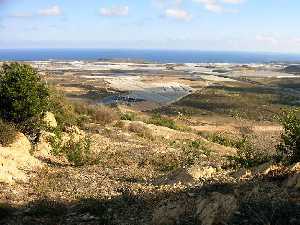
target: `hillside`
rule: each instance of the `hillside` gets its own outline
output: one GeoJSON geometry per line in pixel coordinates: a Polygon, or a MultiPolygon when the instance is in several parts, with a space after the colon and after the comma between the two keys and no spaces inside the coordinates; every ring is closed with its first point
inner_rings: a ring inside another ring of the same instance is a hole
{"type": "MultiPolygon", "coordinates": [[[[18,114],[8,112],[9,107],[1,109],[0,140],[0,224],[120,224],[137,225],[144,224],[163,225],[188,224],[215,225],[219,224],[268,225],[300,225],[300,182],[299,145],[295,146],[294,155],[284,155],[290,161],[278,160],[278,145],[283,142],[281,134],[287,131],[287,127],[275,120],[274,115],[282,113],[280,106],[286,104],[286,96],[270,89],[266,90],[254,85],[241,88],[244,83],[230,83],[230,87],[212,86],[198,89],[194,86],[195,91],[173,103],[145,110],[122,104],[110,106],[96,105],[88,101],[76,101],[68,100],[52,86],[48,94],[35,99],[35,104],[30,105],[35,114],[28,113],[28,118],[24,119],[18,114]],[[45,107],[44,100],[48,103],[45,107]]],[[[18,71],[31,71],[29,67],[22,67],[18,64],[2,70],[2,77],[20,76],[18,71]]],[[[300,121],[288,114],[289,118],[294,118],[295,130],[299,131],[300,121]]],[[[16,83],[12,82],[10,89],[0,88],[1,94],[13,89],[16,83]]],[[[45,90],[39,85],[45,83],[42,79],[37,81],[38,90],[45,90]]],[[[28,105],[22,105],[23,116],[28,105]]],[[[33,102],[32,97],[21,101],[33,102]]],[[[2,99],[0,103],[12,106],[2,99]]],[[[4,82],[1,87],[6,87],[10,83],[4,82]]],[[[12,112],[21,109],[12,107],[12,112]]],[[[30,93],[34,88],[29,89],[23,88],[30,93]]],[[[34,71],[30,76],[38,76],[34,71]]],[[[28,86],[21,81],[22,87],[28,86]]]]}

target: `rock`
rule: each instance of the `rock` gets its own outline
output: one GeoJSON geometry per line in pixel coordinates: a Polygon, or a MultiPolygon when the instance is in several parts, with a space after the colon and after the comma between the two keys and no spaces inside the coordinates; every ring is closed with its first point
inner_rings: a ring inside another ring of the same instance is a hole
{"type": "Polygon", "coordinates": [[[14,142],[10,146],[6,147],[0,147],[0,183],[5,183],[12,184],[16,181],[27,182],[28,178],[27,172],[29,172],[41,167],[42,165],[39,160],[38,160],[30,154],[31,148],[32,147],[30,142],[24,134],[18,133],[14,142]]]}
{"type": "Polygon", "coordinates": [[[213,192],[207,197],[199,199],[197,202],[196,209],[197,207],[196,218],[197,220],[199,225],[209,225],[222,224],[226,224],[226,221],[231,217],[238,207],[238,204],[236,199],[233,195],[227,194],[222,194],[217,192],[213,192]]]}
{"type": "Polygon", "coordinates": [[[281,167],[277,165],[275,165],[271,162],[266,162],[268,163],[265,163],[259,166],[253,170],[253,174],[258,175],[267,175],[275,171],[277,171],[281,169],[283,167],[281,167]]]}
{"type": "Polygon", "coordinates": [[[203,167],[195,165],[187,169],[183,168],[178,169],[168,174],[167,175],[156,180],[155,184],[167,184],[186,183],[191,183],[197,181],[201,179],[205,180],[211,178],[214,173],[216,173],[216,169],[212,167],[203,167]]]}
{"type": "Polygon", "coordinates": [[[206,179],[211,178],[214,173],[216,173],[216,168],[210,167],[211,166],[206,167],[202,167],[194,165],[187,170],[189,175],[195,180],[204,179],[206,179]]]}
{"type": "Polygon", "coordinates": [[[175,202],[171,203],[169,202],[170,203],[165,203],[165,204],[154,211],[152,221],[153,225],[174,225],[178,224],[180,217],[184,215],[186,211],[186,208],[184,204],[182,204],[175,202]]]}
{"type": "Polygon", "coordinates": [[[252,172],[248,169],[242,168],[240,169],[234,173],[233,174],[232,176],[235,178],[239,180],[245,180],[253,178],[252,172]]]}
{"type": "Polygon", "coordinates": [[[43,158],[46,159],[50,157],[51,155],[52,147],[50,142],[49,141],[50,138],[55,136],[55,134],[50,132],[42,131],[39,138],[37,145],[36,143],[34,155],[39,158],[43,158]]]}
{"type": "Polygon", "coordinates": [[[300,173],[297,173],[288,177],[286,183],[286,187],[291,188],[300,189],[300,173]]]}
{"type": "Polygon", "coordinates": [[[296,163],[290,166],[289,170],[292,172],[296,173],[300,173],[300,162],[296,163]]]}
{"type": "Polygon", "coordinates": [[[45,122],[47,126],[51,127],[52,128],[56,128],[57,126],[57,122],[53,113],[49,112],[46,112],[44,118],[43,117],[43,122],[45,122]]]}
{"type": "Polygon", "coordinates": [[[272,162],[267,162],[269,163],[265,163],[257,167],[250,169],[252,170],[243,168],[238,170],[237,172],[233,173],[233,177],[234,177],[240,180],[244,180],[251,179],[255,176],[266,176],[275,172],[278,171],[282,170],[284,168],[281,166],[272,164],[272,162]]]}

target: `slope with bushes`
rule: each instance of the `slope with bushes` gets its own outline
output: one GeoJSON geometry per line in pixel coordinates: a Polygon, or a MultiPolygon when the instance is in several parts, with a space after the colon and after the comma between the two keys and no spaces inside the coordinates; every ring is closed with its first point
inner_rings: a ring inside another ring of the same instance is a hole
{"type": "Polygon", "coordinates": [[[151,224],[155,225],[196,224],[206,225],[221,224],[297,225],[300,220],[299,209],[300,194],[299,189],[299,148],[298,144],[300,121],[298,116],[291,112],[282,117],[284,131],[276,153],[262,155],[251,142],[251,128],[231,137],[217,133],[206,135],[194,129],[194,120],[182,114],[178,117],[155,114],[126,112],[119,107],[100,106],[79,102],[71,102],[53,88],[46,85],[35,70],[28,66],[14,63],[3,66],[0,77],[0,96],[10,96],[0,102],[1,113],[0,128],[0,161],[3,160],[1,173],[8,164],[17,172],[11,176],[10,185],[0,183],[0,224],[151,224]],[[19,152],[23,152],[32,161],[26,161],[19,152]],[[23,177],[17,183],[12,177],[23,177]],[[29,166],[28,162],[38,165],[34,168],[29,166]],[[17,132],[25,132],[25,136],[17,132]]]}

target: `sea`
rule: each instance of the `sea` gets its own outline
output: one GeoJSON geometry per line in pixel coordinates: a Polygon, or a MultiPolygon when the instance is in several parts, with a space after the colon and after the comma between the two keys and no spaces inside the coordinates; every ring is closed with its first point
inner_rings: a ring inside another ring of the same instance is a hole
{"type": "Polygon", "coordinates": [[[0,49],[0,61],[28,61],[51,60],[134,60],[159,63],[237,63],[241,64],[245,63],[276,63],[280,62],[285,63],[300,63],[300,54],[273,53],[263,52],[241,52],[219,51],[207,51],[185,50],[161,50],[151,49],[147,50],[125,49],[0,49]]]}

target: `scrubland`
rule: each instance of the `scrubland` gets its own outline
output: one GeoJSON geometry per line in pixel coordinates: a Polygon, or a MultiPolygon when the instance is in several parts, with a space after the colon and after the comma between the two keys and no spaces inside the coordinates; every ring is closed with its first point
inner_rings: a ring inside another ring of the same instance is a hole
{"type": "Polygon", "coordinates": [[[192,224],[211,225],[215,224],[292,225],[300,224],[300,148],[299,144],[300,126],[296,92],[287,92],[278,81],[262,80],[250,83],[245,81],[212,83],[208,86],[195,84],[193,93],[170,104],[138,109],[137,105],[114,104],[110,106],[95,104],[94,97],[110,95],[104,87],[93,87],[81,83],[81,87],[87,88],[94,93],[93,98],[75,98],[56,81],[51,83],[49,77],[42,79],[33,68],[19,64],[3,65],[0,76],[0,96],[12,96],[0,100],[1,115],[0,128],[0,224],[148,224],[159,225],[192,224]],[[23,92],[19,93],[14,90],[21,87],[23,92]]]}

